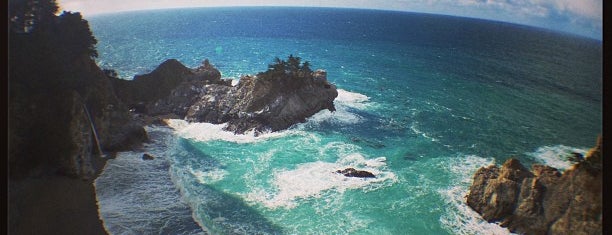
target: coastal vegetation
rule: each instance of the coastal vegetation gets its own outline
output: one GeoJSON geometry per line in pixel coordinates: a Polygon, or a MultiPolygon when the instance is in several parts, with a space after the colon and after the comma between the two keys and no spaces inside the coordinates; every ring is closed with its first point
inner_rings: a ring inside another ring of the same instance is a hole
{"type": "MultiPolygon", "coordinates": [[[[24,173],[32,167],[56,162],[70,154],[74,147],[66,130],[71,119],[69,109],[73,90],[83,98],[95,84],[96,73],[92,73],[93,59],[98,56],[95,46],[97,42],[89,28],[87,21],[83,19],[80,13],[66,12],[56,15],[59,8],[55,0],[9,0],[9,150],[9,162],[12,175],[24,173]]],[[[90,99],[89,106],[92,112],[97,115],[103,103],[102,99],[90,99]]]]}
{"type": "Polygon", "coordinates": [[[281,59],[278,57],[275,58],[273,63],[268,65],[268,70],[257,74],[257,77],[267,79],[283,77],[302,78],[309,77],[313,72],[310,67],[310,62],[306,61],[302,63],[300,57],[296,57],[291,54],[288,57],[286,61],[281,59]]]}
{"type": "Polygon", "coordinates": [[[99,157],[102,153],[128,149],[146,139],[144,128],[130,124],[128,109],[114,96],[110,82],[94,61],[98,54],[95,47],[97,41],[90,29],[88,23],[80,13],[67,11],[57,14],[59,7],[55,0],[8,0],[8,47],[8,81],[9,87],[8,106],[8,189],[9,193],[8,234],[82,234],[85,230],[89,234],[106,234],[98,216],[95,196],[92,181],[104,166],[105,159],[99,157]],[[141,137],[129,139],[135,134],[141,137]]]}

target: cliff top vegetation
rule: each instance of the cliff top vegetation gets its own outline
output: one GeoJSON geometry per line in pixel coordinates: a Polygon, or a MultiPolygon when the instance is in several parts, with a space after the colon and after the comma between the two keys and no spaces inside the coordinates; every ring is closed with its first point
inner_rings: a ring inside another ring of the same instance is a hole
{"type": "Polygon", "coordinates": [[[310,68],[310,62],[306,61],[302,63],[300,57],[296,57],[290,54],[286,61],[281,59],[278,57],[275,58],[273,63],[268,65],[268,71],[258,73],[257,77],[266,79],[267,78],[283,78],[288,77],[299,78],[303,78],[310,77],[312,72],[310,68]]]}

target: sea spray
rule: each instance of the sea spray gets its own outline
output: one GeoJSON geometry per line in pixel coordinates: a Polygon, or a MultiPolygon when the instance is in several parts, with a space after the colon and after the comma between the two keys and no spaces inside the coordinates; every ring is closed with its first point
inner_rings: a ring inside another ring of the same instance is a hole
{"type": "Polygon", "coordinates": [[[479,234],[496,235],[511,234],[508,229],[500,227],[497,223],[489,223],[482,218],[478,213],[468,206],[465,200],[465,196],[469,193],[469,187],[472,181],[473,174],[481,167],[484,167],[495,163],[494,159],[488,159],[473,155],[462,156],[448,159],[439,164],[444,169],[448,170],[452,175],[458,179],[453,185],[448,187],[439,189],[438,191],[444,200],[445,204],[445,212],[440,218],[441,224],[452,233],[463,235],[479,234]]]}
{"type": "Polygon", "coordinates": [[[571,159],[577,154],[581,156],[584,156],[588,150],[587,148],[581,148],[571,147],[563,145],[557,145],[555,146],[546,146],[540,147],[533,152],[527,153],[525,155],[532,157],[536,162],[550,166],[556,168],[561,171],[564,171],[570,168],[578,159],[571,159]]]}
{"type": "Polygon", "coordinates": [[[256,201],[272,209],[279,207],[292,208],[298,204],[294,201],[298,199],[319,198],[322,196],[322,192],[329,190],[334,190],[339,193],[343,193],[346,189],[355,189],[362,188],[365,190],[374,190],[380,187],[388,186],[397,181],[395,174],[385,169],[385,158],[381,157],[373,159],[366,159],[360,154],[355,153],[341,157],[338,161],[333,163],[319,161],[297,165],[296,169],[290,170],[279,170],[275,172],[273,184],[275,188],[273,193],[267,191],[263,189],[256,189],[246,195],[247,200],[256,201]],[[373,178],[366,178],[348,177],[335,172],[349,167],[353,167],[373,173],[377,177],[373,178]]]}

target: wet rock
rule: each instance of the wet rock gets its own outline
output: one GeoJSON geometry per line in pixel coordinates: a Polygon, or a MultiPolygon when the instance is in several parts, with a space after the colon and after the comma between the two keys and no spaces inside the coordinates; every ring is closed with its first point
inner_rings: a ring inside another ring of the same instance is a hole
{"type": "Polygon", "coordinates": [[[369,178],[375,178],[376,176],[372,173],[367,171],[357,170],[353,168],[347,168],[343,170],[337,170],[336,173],[338,173],[342,174],[347,177],[369,178]]]}
{"type": "Polygon", "coordinates": [[[142,159],[145,160],[154,160],[155,158],[155,157],[149,154],[145,153],[142,155],[142,159]]]}

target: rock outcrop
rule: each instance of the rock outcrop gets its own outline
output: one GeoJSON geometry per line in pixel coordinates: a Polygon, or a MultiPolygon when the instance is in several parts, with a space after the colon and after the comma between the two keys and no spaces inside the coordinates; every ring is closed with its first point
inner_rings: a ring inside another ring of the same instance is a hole
{"type": "Polygon", "coordinates": [[[247,75],[242,77],[236,86],[231,86],[231,80],[223,80],[219,71],[206,60],[200,67],[193,69],[188,69],[175,60],[169,60],[163,63],[151,73],[137,77],[132,81],[115,79],[114,84],[124,102],[136,107],[147,115],[156,116],[172,114],[192,122],[205,122],[217,124],[227,123],[226,130],[241,134],[252,130],[257,134],[269,131],[276,131],[285,129],[296,123],[303,122],[308,117],[324,109],[335,111],[333,101],[338,95],[336,87],[327,81],[326,72],[322,70],[310,71],[307,65],[300,67],[297,59],[298,66],[291,70],[271,70],[252,76],[247,75]],[[154,96],[134,95],[141,91],[158,86],[154,96]],[[170,79],[169,83],[163,80],[170,79]]]}
{"type": "MultiPolygon", "coordinates": [[[[204,60],[203,64],[199,67],[195,69],[189,69],[180,76],[180,82],[170,86],[165,86],[163,95],[148,99],[137,100],[145,104],[148,115],[155,116],[170,114],[178,115],[180,118],[184,118],[192,104],[198,101],[202,95],[206,87],[210,85],[214,87],[231,87],[231,80],[221,79],[221,73],[208,62],[208,60],[204,60]]],[[[143,75],[140,80],[140,84],[135,83],[134,87],[137,91],[147,86],[154,86],[160,80],[166,79],[162,76],[151,76],[151,74],[143,75]]],[[[175,66],[175,71],[177,67],[183,73],[183,65],[176,61],[180,66],[175,66]]],[[[174,72],[170,68],[169,72],[173,74],[179,74],[174,72]]]]}
{"type": "Polygon", "coordinates": [[[486,220],[490,222],[500,222],[501,226],[506,227],[512,232],[528,234],[602,234],[602,166],[601,137],[599,137],[597,144],[583,159],[561,174],[557,169],[547,166],[535,164],[530,172],[517,159],[509,159],[500,168],[494,165],[481,168],[475,173],[473,183],[467,196],[467,204],[481,215],[486,220]]]}
{"type": "Polygon", "coordinates": [[[236,87],[220,86],[209,86],[204,88],[204,93],[200,100],[191,106],[186,116],[187,121],[218,123],[228,122],[226,129],[238,133],[242,133],[253,130],[257,133],[267,131],[276,131],[285,129],[296,123],[303,122],[307,118],[324,109],[335,111],[333,101],[338,94],[334,85],[328,83],[324,71],[318,70],[307,76],[281,76],[277,77],[243,76],[236,87]]]}
{"type": "Polygon", "coordinates": [[[132,109],[140,113],[150,113],[154,114],[163,113],[178,113],[183,117],[187,110],[180,109],[194,102],[193,98],[197,98],[199,93],[196,89],[192,90],[191,88],[200,87],[206,84],[217,84],[230,85],[232,81],[226,80],[222,80],[220,72],[215,68],[206,59],[201,66],[195,69],[189,69],[175,59],[170,59],[165,61],[150,73],[142,75],[136,75],[133,80],[127,80],[116,78],[112,78],[111,80],[118,97],[132,109]],[[156,106],[153,110],[149,110],[148,105],[165,98],[170,98],[166,105],[161,104],[156,106]]]}

